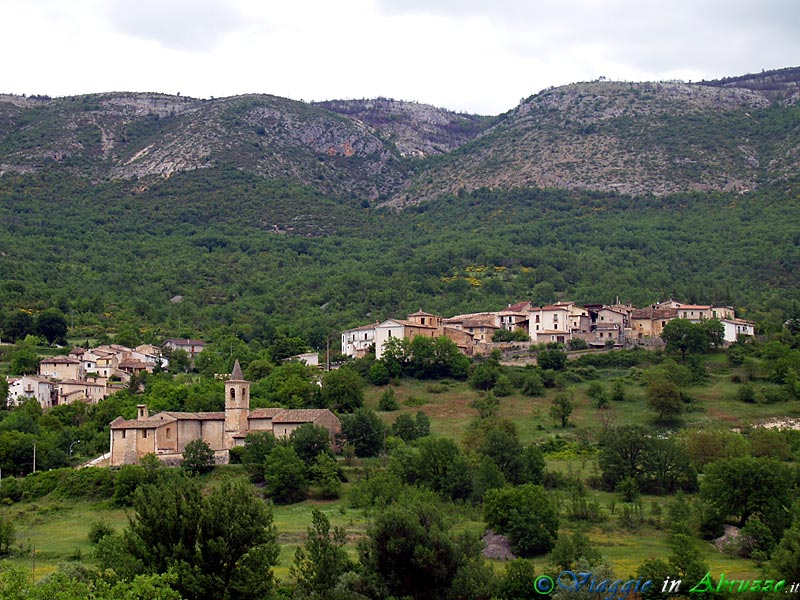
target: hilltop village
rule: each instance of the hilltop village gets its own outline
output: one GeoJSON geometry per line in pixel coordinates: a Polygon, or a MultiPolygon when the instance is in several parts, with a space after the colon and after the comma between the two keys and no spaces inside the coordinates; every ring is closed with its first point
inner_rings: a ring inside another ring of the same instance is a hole
{"type": "Polygon", "coordinates": [[[354,358],[362,357],[373,348],[378,359],[382,356],[384,345],[390,338],[437,337],[444,336],[450,338],[466,356],[488,353],[497,346],[496,341],[503,338],[498,332],[522,332],[521,339],[536,343],[560,343],[569,347],[612,348],[646,343],[658,339],[665,325],[673,319],[685,319],[695,323],[715,318],[723,325],[725,342],[733,343],[741,336],[754,336],[754,322],[736,318],[734,309],[730,307],[687,304],[672,300],[641,308],[616,303],[611,305],[589,304],[580,306],[573,302],[558,302],[552,305],[535,307],[529,302],[519,302],[499,311],[465,314],[446,318],[422,311],[408,315],[407,319],[392,319],[347,330],[341,333],[342,354],[354,358]]]}

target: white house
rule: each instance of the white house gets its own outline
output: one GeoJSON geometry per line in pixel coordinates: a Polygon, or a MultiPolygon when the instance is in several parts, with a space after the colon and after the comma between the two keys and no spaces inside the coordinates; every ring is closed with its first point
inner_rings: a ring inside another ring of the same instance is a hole
{"type": "Polygon", "coordinates": [[[354,358],[360,358],[364,356],[375,341],[375,325],[371,324],[347,330],[342,332],[341,337],[341,354],[347,356],[354,358]]]}
{"type": "Polygon", "coordinates": [[[27,375],[8,379],[9,387],[8,401],[9,405],[17,405],[23,402],[27,398],[35,398],[39,402],[43,409],[52,407],[54,402],[54,383],[43,377],[27,375]]]}
{"type": "Polygon", "coordinates": [[[729,319],[722,319],[721,322],[724,328],[724,341],[728,343],[732,343],[737,341],[738,336],[754,336],[754,323],[742,319],[733,318],[729,319]]]}

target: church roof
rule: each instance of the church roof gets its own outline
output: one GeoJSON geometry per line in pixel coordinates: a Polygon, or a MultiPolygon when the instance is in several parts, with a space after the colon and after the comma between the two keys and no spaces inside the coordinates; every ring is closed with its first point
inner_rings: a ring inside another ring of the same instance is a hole
{"type": "Polygon", "coordinates": [[[242,372],[238,359],[236,359],[234,367],[232,373],[231,373],[229,381],[244,381],[243,373],[242,372]]]}

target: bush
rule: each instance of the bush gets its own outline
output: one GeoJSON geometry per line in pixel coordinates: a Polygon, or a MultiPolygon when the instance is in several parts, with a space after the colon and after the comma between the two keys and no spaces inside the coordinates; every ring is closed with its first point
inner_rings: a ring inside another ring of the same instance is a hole
{"type": "Polygon", "coordinates": [[[114,484],[114,490],[112,499],[114,504],[118,506],[131,506],[133,503],[134,493],[139,486],[148,482],[148,474],[144,467],[137,465],[122,465],[117,473],[114,484]]]}
{"type": "Polygon", "coordinates": [[[518,487],[491,489],[486,492],[484,503],[484,515],[489,527],[508,536],[514,552],[521,556],[533,556],[549,552],[554,546],[557,538],[558,524],[558,511],[545,490],[541,486],[526,484],[518,487]]]}
{"type": "Polygon", "coordinates": [[[567,356],[565,352],[559,349],[555,348],[541,351],[537,354],[537,364],[544,370],[550,370],[559,371],[565,368],[567,360],[567,356]]]}
{"type": "Polygon", "coordinates": [[[378,407],[379,411],[394,411],[399,409],[399,404],[398,404],[394,390],[391,388],[387,388],[382,394],[379,400],[378,407]]]}
{"type": "Polygon", "coordinates": [[[749,403],[757,403],[757,398],[755,389],[751,383],[747,383],[740,386],[737,391],[736,396],[737,400],[742,402],[749,403]]]}
{"type": "Polygon", "coordinates": [[[589,348],[588,343],[583,339],[577,338],[569,340],[567,345],[568,349],[573,351],[580,350],[584,350],[589,348]]]}
{"type": "Polygon", "coordinates": [[[293,448],[280,446],[275,447],[267,458],[264,465],[265,493],[277,504],[288,504],[304,500],[308,489],[305,464],[297,455],[293,448]]]}
{"type": "Polygon", "coordinates": [[[101,539],[109,535],[114,535],[114,530],[108,522],[103,519],[100,520],[93,522],[90,526],[89,532],[87,537],[90,542],[95,545],[99,543],[101,539]]]}
{"type": "Polygon", "coordinates": [[[202,474],[211,471],[215,464],[215,456],[213,451],[205,440],[199,438],[189,442],[186,446],[183,453],[183,458],[181,461],[181,467],[187,471],[194,474],[202,474]]]}
{"type": "Polygon", "coordinates": [[[72,499],[82,498],[93,499],[103,499],[112,497],[115,489],[115,473],[106,468],[94,467],[87,467],[80,469],[65,469],[66,472],[54,491],[54,495],[61,498],[72,499]]]}

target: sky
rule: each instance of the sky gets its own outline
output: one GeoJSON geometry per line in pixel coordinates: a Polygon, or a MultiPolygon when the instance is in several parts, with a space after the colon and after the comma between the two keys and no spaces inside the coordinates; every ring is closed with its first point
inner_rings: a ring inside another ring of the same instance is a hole
{"type": "Polygon", "coordinates": [[[704,80],[800,65],[800,7],[795,0],[179,0],[0,0],[0,93],[60,96],[113,91],[158,92],[203,98],[262,92],[304,101],[382,97],[414,101],[462,112],[495,115],[511,109],[522,99],[551,86],[604,78],[623,81],[704,80]]]}

